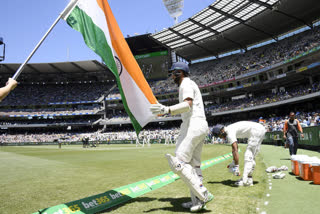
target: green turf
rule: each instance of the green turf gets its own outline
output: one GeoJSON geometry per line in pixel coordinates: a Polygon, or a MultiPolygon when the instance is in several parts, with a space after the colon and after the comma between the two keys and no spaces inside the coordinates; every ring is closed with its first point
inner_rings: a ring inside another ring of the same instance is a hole
{"type": "MultiPolygon", "coordinates": [[[[135,147],[135,145],[99,145],[101,147],[84,149],[80,146],[63,146],[61,150],[54,146],[0,147],[0,187],[1,191],[0,198],[0,213],[32,213],[40,209],[80,199],[101,193],[116,188],[166,173],[170,170],[164,155],[168,152],[174,154],[174,146],[156,145],[149,147],[135,147]]],[[[273,146],[262,146],[261,153],[258,155],[253,187],[236,187],[232,184],[239,178],[228,173],[226,167],[230,160],[218,164],[208,168],[203,171],[205,179],[204,184],[215,196],[214,200],[207,205],[207,210],[203,213],[235,213],[239,214],[252,213],[258,213],[262,211],[269,213],[301,213],[301,209],[305,209],[304,213],[316,213],[316,203],[311,203],[305,208],[303,200],[320,198],[320,186],[312,185],[308,182],[299,180],[290,174],[283,180],[272,180],[273,186],[272,190],[268,190],[268,175],[265,171],[266,166],[274,165],[279,166],[284,164],[290,167],[289,160],[280,160],[288,158],[288,151],[282,148],[273,146]],[[263,204],[266,201],[270,202],[267,206],[263,204]],[[272,196],[266,197],[267,192],[272,196]]],[[[190,213],[181,207],[180,204],[189,200],[189,193],[184,183],[180,180],[171,184],[143,195],[126,203],[107,210],[101,213],[190,213]]],[[[202,160],[207,160],[231,152],[231,145],[204,145],[202,160]]],[[[240,145],[241,150],[240,157],[240,167],[243,171],[243,156],[246,145],[240,145]]],[[[319,156],[319,153],[302,150],[298,152],[319,156]]]]}
{"type": "MultiPolygon", "coordinates": [[[[291,173],[291,166],[290,157],[288,149],[284,149],[283,147],[271,146],[263,145],[261,151],[263,159],[267,166],[275,166],[279,167],[285,164],[289,169],[284,179],[276,179],[270,178],[270,182],[268,180],[268,186],[269,188],[269,183],[272,183],[272,189],[267,188],[266,193],[263,199],[264,202],[268,201],[267,205],[262,204],[259,211],[266,211],[266,213],[270,213],[275,214],[279,213],[282,214],[300,214],[302,213],[307,214],[311,214],[320,213],[320,205],[319,201],[320,197],[320,185],[315,185],[310,181],[305,181],[296,176],[291,173]],[[265,196],[270,193],[269,197],[265,196]]],[[[297,154],[303,154],[320,158],[320,154],[317,152],[299,149],[297,154]]]]}
{"type": "MultiPolygon", "coordinates": [[[[165,173],[169,170],[164,154],[169,152],[174,154],[174,146],[154,145],[150,147],[138,148],[133,145],[104,145],[97,148],[84,149],[79,146],[65,146],[58,150],[56,146],[14,147],[0,147],[1,174],[0,181],[1,194],[0,199],[0,213],[32,213],[40,209],[83,198],[165,173]]],[[[249,191],[230,186],[237,178],[228,173],[226,169],[227,161],[204,170],[205,184],[215,196],[214,201],[207,205],[209,212],[213,210],[223,213],[247,213],[250,209],[250,204],[257,204],[263,193],[265,181],[261,170],[257,166],[257,180],[258,184],[249,191]]],[[[189,199],[189,193],[184,184],[180,180],[169,185],[141,196],[105,212],[118,213],[143,213],[147,212],[156,213],[188,213],[179,204],[189,199]]],[[[206,145],[203,150],[203,161],[231,152],[230,146],[220,145],[206,145]]]]}

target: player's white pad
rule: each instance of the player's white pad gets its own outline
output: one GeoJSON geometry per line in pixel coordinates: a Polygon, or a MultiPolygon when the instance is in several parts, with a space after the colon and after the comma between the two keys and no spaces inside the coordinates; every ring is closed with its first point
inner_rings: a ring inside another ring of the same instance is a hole
{"type": "Polygon", "coordinates": [[[253,177],[252,176],[255,169],[256,163],[253,159],[252,167],[248,174],[249,177],[253,177]]]}
{"type": "Polygon", "coordinates": [[[174,173],[178,174],[181,178],[187,185],[190,189],[200,200],[205,202],[208,200],[207,195],[207,190],[203,185],[199,178],[190,164],[185,163],[181,161],[177,158],[169,154],[165,155],[168,160],[170,167],[174,173]]]}
{"type": "Polygon", "coordinates": [[[243,180],[246,184],[247,183],[248,175],[250,178],[253,174],[255,167],[256,164],[254,158],[254,153],[251,151],[254,151],[258,148],[254,147],[249,147],[249,145],[244,155],[244,163],[243,180]]]}

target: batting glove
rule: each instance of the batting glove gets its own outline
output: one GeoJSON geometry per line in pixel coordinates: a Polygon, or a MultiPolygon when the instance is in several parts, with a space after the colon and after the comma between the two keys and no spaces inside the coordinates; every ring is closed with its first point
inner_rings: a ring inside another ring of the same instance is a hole
{"type": "Polygon", "coordinates": [[[240,175],[239,165],[235,165],[233,168],[233,175],[237,176],[241,176],[240,175]]]}
{"type": "Polygon", "coordinates": [[[165,106],[159,103],[155,104],[151,104],[150,108],[151,112],[155,115],[159,115],[168,114],[169,112],[169,107],[167,106],[165,106]]]}
{"type": "Polygon", "coordinates": [[[239,165],[235,165],[234,161],[233,161],[226,167],[230,170],[228,171],[234,175],[239,176],[240,176],[240,174],[239,165]]]}
{"type": "Polygon", "coordinates": [[[234,161],[233,161],[226,167],[230,170],[228,171],[232,173],[232,169],[235,165],[234,161]]]}

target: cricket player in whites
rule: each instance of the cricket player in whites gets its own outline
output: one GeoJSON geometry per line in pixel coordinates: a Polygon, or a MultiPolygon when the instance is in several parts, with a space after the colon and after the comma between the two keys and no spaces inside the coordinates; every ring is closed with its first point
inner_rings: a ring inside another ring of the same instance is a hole
{"type": "Polygon", "coordinates": [[[248,144],[244,156],[244,164],[243,177],[236,182],[235,185],[240,186],[253,186],[253,180],[252,176],[255,168],[256,163],[255,162],[255,158],[260,149],[260,146],[264,138],[266,130],[264,126],[258,123],[247,121],[240,121],[225,127],[219,124],[212,128],[212,133],[214,136],[222,138],[227,140],[232,146],[233,161],[228,166],[230,172],[237,176],[240,176],[239,166],[239,162],[238,143],[237,138],[248,138],[248,144]]]}
{"type": "Polygon", "coordinates": [[[205,208],[205,204],[213,199],[213,195],[203,186],[202,179],[202,172],[200,168],[201,164],[201,154],[204,140],[207,135],[209,130],[205,115],[201,92],[195,82],[189,78],[190,73],[188,65],[182,62],[175,62],[168,73],[179,87],[179,103],[172,106],[165,106],[159,103],[151,105],[150,109],[154,115],[172,114],[171,115],[181,114],[182,122],[178,139],[176,145],[175,156],[166,153],[166,157],[173,172],[179,175],[190,189],[191,197],[191,202],[183,203],[182,206],[189,209],[193,212],[196,212],[205,208]]]}

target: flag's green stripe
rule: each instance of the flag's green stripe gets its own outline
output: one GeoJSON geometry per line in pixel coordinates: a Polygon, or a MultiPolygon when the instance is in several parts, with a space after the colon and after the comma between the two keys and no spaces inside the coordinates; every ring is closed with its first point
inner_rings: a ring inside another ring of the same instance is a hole
{"type": "Polygon", "coordinates": [[[70,14],[66,20],[69,25],[74,29],[81,33],[87,46],[91,49],[102,58],[106,65],[117,78],[119,77],[118,74],[116,64],[110,47],[107,42],[106,38],[103,31],[98,27],[94,23],[90,17],[82,10],[77,6],[76,6],[70,14]]]}
{"type": "Polygon", "coordinates": [[[124,94],[117,68],[111,49],[107,42],[104,32],[98,27],[97,27],[89,16],[77,6],[76,6],[70,14],[66,20],[69,25],[74,29],[81,33],[87,46],[91,49],[102,58],[104,62],[111,72],[115,75],[118,86],[122,99],[123,104],[125,109],[128,114],[137,133],[138,134],[142,128],[130,110],[127,103],[126,98],[124,94]]]}

